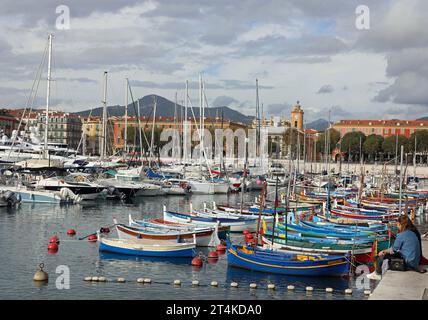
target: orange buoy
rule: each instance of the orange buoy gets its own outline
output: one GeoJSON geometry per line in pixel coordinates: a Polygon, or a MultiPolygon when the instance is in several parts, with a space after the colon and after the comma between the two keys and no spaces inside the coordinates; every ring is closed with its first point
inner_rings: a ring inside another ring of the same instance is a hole
{"type": "Polygon", "coordinates": [[[208,258],[214,259],[218,259],[219,256],[217,252],[215,251],[210,251],[208,254],[208,258]]]}
{"type": "Polygon", "coordinates": [[[76,235],[76,231],[74,229],[70,229],[67,231],[67,235],[72,236],[76,235]]]}
{"type": "Polygon", "coordinates": [[[49,243],[54,243],[59,244],[59,242],[60,242],[58,237],[55,235],[51,237],[49,241],[49,243]]]}
{"type": "Polygon", "coordinates": [[[91,235],[88,237],[88,241],[91,242],[97,242],[98,239],[96,235],[91,235]]]}
{"type": "Polygon", "coordinates": [[[48,246],[48,252],[52,253],[56,253],[57,252],[59,247],[58,246],[56,243],[49,243],[48,246]]]}

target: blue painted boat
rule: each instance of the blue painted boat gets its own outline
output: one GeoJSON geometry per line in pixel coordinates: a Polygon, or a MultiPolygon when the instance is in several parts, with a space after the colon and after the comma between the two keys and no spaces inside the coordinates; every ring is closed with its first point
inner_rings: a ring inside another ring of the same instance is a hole
{"type": "Polygon", "coordinates": [[[246,229],[253,231],[257,228],[257,219],[249,218],[225,218],[208,216],[207,214],[194,214],[180,213],[164,210],[163,215],[164,220],[173,222],[184,223],[191,223],[197,225],[208,225],[212,226],[216,225],[229,226],[231,232],[241,232],[246,229]]]}
{"type": "Polygon", "coordinates": [[[144,239],[119,239],[105,238],[98,236],[99,244],[99,251],[120,254],[136,256],[159,257],[165,257],[169,258],[178,257],[194,257],[196,254],[196,241],[191,243],[176,241],[144,239]]]}
{"type": "Polygon", "coordinates": [[[347,273],[349,269],[349,263],[347,257],[343,256],[309,255],[286,253],[269,249],[265,249],[258,247],[232,245],[228,240],[227,249],[227,257],[228,265],[231,266],[255,271],[278,274],[304,276],[340,276],[347,273]]]}

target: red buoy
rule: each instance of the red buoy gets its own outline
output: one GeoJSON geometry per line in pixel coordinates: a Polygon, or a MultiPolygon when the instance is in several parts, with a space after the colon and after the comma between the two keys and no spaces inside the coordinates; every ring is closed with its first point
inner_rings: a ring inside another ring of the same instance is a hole
{"type": "Polygon", "coordinates": [[[253,239],[253,235],[250,233],[246,234],[245,235],[245,241],[248,242],[248,241],[253,239]]]}
{"type": "Polygon", "coordinates": [[[48,246],[48,252],[52,253],[56,253],[58,250],[58,245],[55,243],[49,243],[48,246]]]}
{"type": "Polygon", "coordinates": [[[88,241],[91,242],[97,242],[98,239],[96,235],[91,235],[88,237],[88,241]]]}
{"type": "Polygon", "coordinates": [[[217,245],[216,249],[218,252],[223,253],[226,251],[227,247],[227,246],[223,244],[218,244],[220,245],[217,245]]]}
{"type": "Polygon", "coordinates": [[[67,235],[72,236],[76,235],[76,231],[74,229],[70,229],[67,231],[67,235]]]}
{"type": "Polygon", "coordinates": [[[191,265],[194,266],[198,267],[202,267],[203,263],[203,261],[201,257],[200,256],[196,256],[198,257],[193,258],[191,262],[191,265]]]}
{"type": "Polygon", "coordinates": [[[249,234],[250,234],[250,230],[249,229],[245,229],[243,232],[244,235],[249,234]]]}
{"type": "Polygon", "coordinates": [[[208,254],[208,258],[218,259],[219,256],[217,252],[215,251],[210,251],[208,254]]]}
{"type": "Polygon", "coordinates": [[[49,241],[49,243],[54,243],[59,244],[59,242],[60,242],[58,237],[55,235],[51,237],[49,241]]]}

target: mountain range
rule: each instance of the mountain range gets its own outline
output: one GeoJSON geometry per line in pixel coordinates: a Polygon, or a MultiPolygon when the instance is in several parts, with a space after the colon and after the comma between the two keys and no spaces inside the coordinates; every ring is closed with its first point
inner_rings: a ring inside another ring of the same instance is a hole
{"type": "MultiPolygon", "coordinates": [[[[138,101],[140,106],[140,116],[153,116],[154,102],[156,98],[156,116],[169,117],[173,116],[175,111],[175,103],[161,96],[155,95],[146,95],[134,103],[128,105],[128,116],[134,116],[138,114],[138,101]]],[[[248,125],[253,121],[254,117],[245,115],[227,106],[220,107],[213,107],[205,108],[205,117],[222,117],[226,120],[243,123],[248,125]]],[[[313,129],[319,131],[323,131],[328,128],[329,124],[327,120],[323,119],[319,119],[306,124],[306,129],[313,129]]],[[[107,106],[107,112],[108,116],[123,116],[125,112],[125,107],[120,105],[113,106],[107,106]]],[[[103,109],[101,106],[94,109],[77,112],[76,114],[86,117],[90,115],[95,116],[102,116],[103,109]]],[[[177,116],[184,115],[184,106],[177,104],[177,116]]],[[[199,107],[193,107],[194,116],[197,118],[199,117],[199,107]]],[[[193,114],[190,107],[188,110],[188,116],[193,118],[193,114]]]]}
{"type": "MultiPolygon", "coordinates": [[[[140,106],[140,116],[153,116],[154,102],[156,98],[156,117],[162,116],[163,117],[169,117],[174,116],[175,108],[175,103],[163,97],[156,95],[147,95],[135,102],[128,105],[128,116],[134,116],[138,114],[138,101],[140,106]]],[[[205,108],[205,117],[215,118],[214,117],[224,118],[224,120],[229,120],[235,122],[240,122],[249,125],[254,118],[243,114],[226,106],[221,107],[213,107],[205,108]]],[[[125,111],[125,106],[115,105],[117,106],[107,106],[107,112],[108,116],[123,116],[125,111]]],[[[102,116],[103,108],[101,107],[91,109],[75,113],[77,114],[86,117],[90,115],[95,116],[102,116]]],[[[188,109],[188,116],[193,118],[193,113],[197,119],[199,116],[199,107],[188,108],[188,109]]],[[[182,113],[184,117],[184,106],[177,104],[177,117],[182,113]]]]}

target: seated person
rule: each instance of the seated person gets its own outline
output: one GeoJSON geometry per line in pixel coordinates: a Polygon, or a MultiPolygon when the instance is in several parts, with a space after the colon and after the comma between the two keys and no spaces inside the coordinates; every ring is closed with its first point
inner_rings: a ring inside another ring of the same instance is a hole
{"type": "Polygon", "coordinates": [[[381,280],[382,270],[382,266],[384,259],[388,259],[396,257],[400,257],[404,259],[405,264],[408,269],[418,270],[419,263],[421,258],[421,245],[416,233],[412,229],[413,225],[407,215],[401,215],[398,219],[398,230],[399,232],[392,247],[381,251],[376,258],[377,266],[375,271],[367,276],[370,279],[377,280],[381,280]]]}

